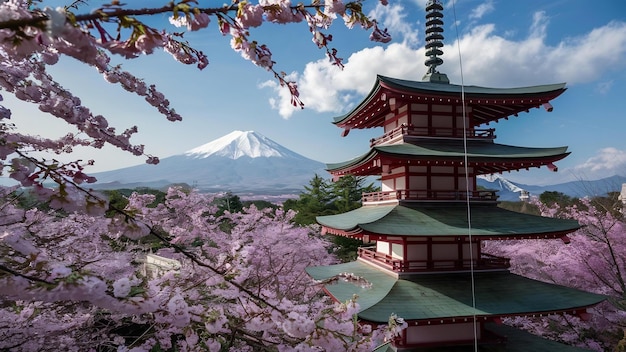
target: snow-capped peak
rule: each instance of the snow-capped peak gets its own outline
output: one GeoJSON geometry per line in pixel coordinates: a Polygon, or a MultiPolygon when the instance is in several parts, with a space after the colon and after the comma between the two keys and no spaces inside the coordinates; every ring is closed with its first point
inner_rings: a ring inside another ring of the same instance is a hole
{"type": "Polygon", "coordinates": [[[237,159],[245,156],[253,158],[264,157],[281,157],[286,156],[281,146],[268,138],[252,131],[234,131],[226,135],[208,143],[185,152],[184,155],[197,158],[205,158],[214,155],[225,157],[232,159],[237,159]]]}
{"type": "Polygon", "coordinates": [[[492,174],[488,175],[478,175],[477,177],[485,180],[489,182],[499,182],[502,188],[508,190],[512,192],[524,192],[524,190],[510,181],[506,179],[498,174],[492,174]]]}

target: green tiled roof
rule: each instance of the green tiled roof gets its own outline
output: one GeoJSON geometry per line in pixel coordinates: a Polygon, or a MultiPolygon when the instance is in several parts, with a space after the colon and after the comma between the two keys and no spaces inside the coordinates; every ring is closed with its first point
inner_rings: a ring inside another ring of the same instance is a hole
{"type": "MultiPolygon", "coordinates": [[[[397,156],[409,159],[414,158],[435,159],[439,160],[462,159],[465,155],[463,140],[447,140],[446,141],[436,140],[422,140],[414,144],[408,143],[376,146],[370,149],[370,151],[358,157],[348,161],[340,163],[326,164],[329,171],[336,170],[359,164],[371,159],[378,154],[397,156]]],[[[567,147],[541,148],[533,148],[513,146],[498,144],[488,141],[479,141],[473,140],[467,142],[467,156],[470,162],[495,162],[502,161],[513,162],[531,159],[537,159],[560,156],[564,158],[567,154],[567,147]]]]}
{"type": "MultiPolygon", "coordinates": [[[[353,231],[362,230],[382,235],[425,236],[468,236],[467,208],[465,204],[408,203],[404,205],[397,204],[385,205],[368,205],[346,213],[317,217],[317,222],[323,226],[344,231],[353,231]]],[[[530,235],[547,234],[557,232],[564,233],[572,232],[580,227],[576,220],[550,218],[515,212],[500,208],[494,205],[471,205],[471,234],[475,236],[496,237],[518,237],[523,238],[530,235]]]]}
{"type": "Polygon", "coordinates": [[[345,115],[338,116],[334,118],[334,123],[338,124],[350,116],[356,111],[369,104],[383,85],[387,86],[393,89],[408,92],[421,93],[431,95],[443,95],[460,96],[463,89],[467,99],[475,97],[480,97],[488,99],[496,97],[500,98],[513,97],[534,96],[554,92],[562,92],[565,88],[565,83],[512,88],[493,88],[474,86],[464,86],[452,84],[444,84],[418,81],[414,81],[392,78],[378,75],[374,85],[368,94],[359,105],[345,115]]]}
{"type": "Polygon", "coordinates": [[[308,274],[316,280],[325,280],[344,272],[351,273],[366,280],[371,285],[363,287],[340,280],[325,286],[328,292],[338,301],[345,301],[357,294],[361,309],[358,315],[362,319],[373,322],[386,323],[391,314],[395,313],[407,320],[421,320],[481,316],[503,316],[512,314],[539,313],[570,310],[592,306],[604,300],[605,296],[584,292],[579,290],[533,280],[504,271],[492,272],[477,272],[473,274],[476,308],[472,308],[472,298],[471,275],[467,273],[418,274],[401,279],[385,273],[378,269],[359,260],[354,262],[322,267],[307,267],[308,274]]]}
{"type": "Polygon", "coordinates": [[[529,95],[540,94],[548,92],[560,90],[565,88],[565,83],[531,86],[525,87],[503,88],[493,88],[468,85],[464,86],[452,84],[445,84],[399,79],[378,75],[379,82],[389,86],[416,91],[429,92],[444,92],[459,95],[463,88],[465,93],[468,97],[475,95],[485,96],[490,95],[499,97],[525,95],[529,95]]]}

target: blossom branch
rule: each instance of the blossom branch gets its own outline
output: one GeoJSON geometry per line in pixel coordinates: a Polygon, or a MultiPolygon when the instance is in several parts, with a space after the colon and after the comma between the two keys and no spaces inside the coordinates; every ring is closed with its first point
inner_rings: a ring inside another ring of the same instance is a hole
{"type": "Polygon", "coordinates": [[[2,264],[0,264],[0,271],[16,276],[21,277],[30,281],[38,283],[47,285],[50,287],[56,285],[52,282],[50,282],[43,279],[28,275],[20,273],[10,268],[9,268],[2,264]]]}

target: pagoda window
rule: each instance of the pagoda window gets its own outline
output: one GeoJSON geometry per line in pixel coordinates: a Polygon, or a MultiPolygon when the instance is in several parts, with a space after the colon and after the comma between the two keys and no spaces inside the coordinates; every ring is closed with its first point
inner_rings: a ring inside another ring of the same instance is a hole
{"type": "Polygon", "coordinates": [[[442,243],[439,239],[436,241],[440,243],[433,243],[432,248],[432,258],[435,268],[454,268],[458,266],[457,264],[459,260],[459,249],[457,244],[451,241],[448,243],[442,243]]]}
{"type": "Polygon", "coordinates": [[[428,115],[414,114],[412,116],[411,114],[411,119],[410,123],[412,126],[412,133],[418,135],[427,135],[429,131],[429,128],[428,115]]]}
{"type": "Polygon", "coordinates": [[[390,243],[385,241],[378,240],[376,243],[376,252],[383,254],[390,255],[391,252],[390,247],[390,243]]]}
{"type": "Polygon", "coordinates": [[[407,244],[407,252],[406,256],[408,261],[416,261],[421,264],[425,267],[425,262],[428,258],[428,250],[426,244],[422,243],[423,244],[407,244]]]}
{"type": "MultiPolygon", "coordinates": [[[[472,321],[467,323],[462,323],[435,325],[409,326],[405,333],[407,345],[416,345],[445,342],[455,342],[472,341],[474,338],[474,325],[472,321]]],[[[477,325],[476,333],[479,340],[481,339],[481,328],[477,325]]]]}
{"type": "Polygon", "coordinates": [[[394,179],[395,181],[395,189],[398,190],[403,190],[407,189],[406,178],[404,177],[398,177],[394,179]]]}
{"type": "Polygon", "coordinates": [[[458,185],[455,189],[461,190],[465,190],[467,189],[470,191],[476,190],[474,188],[473,176],[472,178],[470,175],[469,180],[469,187],[466,186],[465,177],[464,175],[459,175],[457,179],[457,185],[458,185]]]}
{"type": "Polygon", "coordinates": [[[471,259],[469,258],[474,258],[474,263],[481,254],[480,253],[480,243],[472,245],[470,251],[470,247],[469,243],[464,242],[462,245],[462,257],[467,260],[471,259]],[[470,257],[470,252],[472,252],[472,254],[470,257]]]}
{"type": "Polygon", "coordinates": [[[453,107],[449,105],[432,105],[432,111],[435,112],[446,112],[451,113],[453,109],[452,109],[453,107]]]}
{"type": "MultiPolygon", "coordinates": [[[[461,116],[462,111],[460,110],[458,111],[459,115],[456,116],[456,125],[455,123],[456,128],[461,129],[464,127],[463,118],[462,114],[461,116]]],[[[466,120],[465,126],[467,129],[471,129],[472,127],[469,122],[470,122],[468,117],[466,120]]]]}
{"type": "Polygon", "coordinates": [[[428,188],[428,177],[426,176],[410,176],[409,179],[409,185],[410,183],[409,189],[414,190],[424,190],[428,188]]]}
{"type": "Polygon", "coordinates": [[[425,166],[413,166],[413,165],[409,167],[409,172],[412,173],[426,174],[427,170],[427,167],[425,166]]]}
{"type": "Polygon", "coordinates": [[[421,104],[413,103],[415,104],[411,104],[411,110],[414,111],[421,111],[423,112],[428,111],[428,104],[421,104]]]}
{"type": "Polygon", "coordinates": [[[431,173],[433,174],[450,175],[454,173],[455,171],[455,167],[447,166],[432,166],[431,169],[431,173]]]}
{"type": "Polygon", "coordinates": [[[439,176],[435,177],[431,177],[431,189],[434,190],[455,190],[455,178],[452,176],[439,176]]]}
{"type": "Polygon", "coordinates": [[[395,178],[390,178],[392,179],[384,179],[381,184],[381,189],[383,192],[387,192],[392,191],[396,189],[395,184],[395,178]]]}
{"type": "Polygon", "coordinates": [[[393,243],[391,245],[391,254],[392,258],[397,259],[403,259],[404,257],[404,248],[403,244],[393,243]]]}
{"type": "Polygon", "coordinates": [[[452,116],[446,115],[434,115],[432,121],[432,135],[441,136],[447,136],[445,137],[453,136],[454,129],[452,116]]]}

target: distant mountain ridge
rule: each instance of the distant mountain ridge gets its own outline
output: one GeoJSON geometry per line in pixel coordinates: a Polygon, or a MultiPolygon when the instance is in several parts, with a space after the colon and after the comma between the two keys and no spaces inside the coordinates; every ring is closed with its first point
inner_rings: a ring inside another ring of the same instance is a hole
{"type": "Polygon", "coordinates": [[[229,134],[180,154],[162,159],[158,165],[140,165],[94,174],[98,181],[93,187],[102,189],[146,187],[159,188],[172,184],[185,183],[202,191],[227,191],[272,194],[284,192],[301,192],[315,174],[325,175],[325,164],[305,157],[286,148],[259,133],[251,131],[234,131],[229,134]]]}
{"type": "Polygon", "coordinates": [[[519,201],[520,192],[523,190],[529,192],[530,196],[538,196],[545,191],[560,192],[572,197],[601,196],[613,191],[620,192],[622,184],[626,183],[626,176],[621,176],[617,175],[597,180],[580,180],[551,185],[542,186],[530,185],[518,183],[508,180],[500,175],[488,175],[484,176],[478,176],[477,185],[489,189],[498,190],[499,200],[504,201],[519,201]]]}
{"type": "MultiPolygon", "coordinates": [[[[289,193],[298,195],[316,174],[325,178],[329,177],[324,164],[307,158],[284,147],[270,139],[254,131],[234,131],[224,136],[175,156],[163,158],[157,166],[146,164],[93,174],[99,181],[92,188],[101,189],[134,188],[141,187],[162,188],[172,184],[186,184],[202,191],[213,192],[231,191],[237,193],[272,195],[289,193]]],[[[527,191],[532,196],[537,196],[546,191],[556,191],[575,197],[602,195],[609,191],[620,191],[622,183],[626,183],[626,176],[616,176],[594,181],[576,181],[546,186],[539,186],[522,184],[511,181],[499,174],[478,176],[477,184],[484,188],[498,190],[499,201],[518,201],[521,191],[527,191]]]]}

